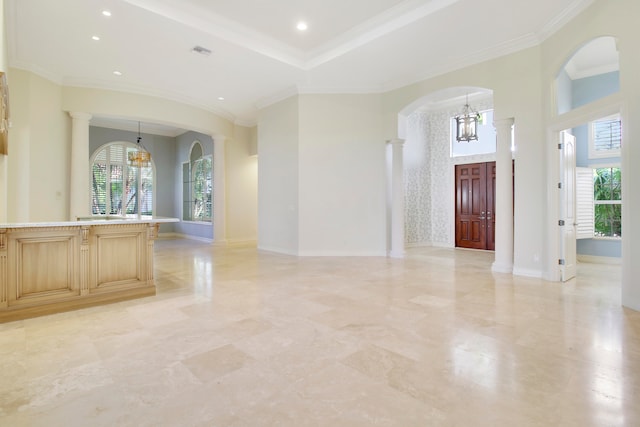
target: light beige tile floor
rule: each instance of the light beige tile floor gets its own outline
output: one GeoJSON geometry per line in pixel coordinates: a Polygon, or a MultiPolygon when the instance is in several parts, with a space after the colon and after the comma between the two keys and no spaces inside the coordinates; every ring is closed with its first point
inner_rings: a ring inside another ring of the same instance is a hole
{"type": "Polygon", "coordinates": [[[621,308],[619,295],[620,267],[581,263],[577,280],[562,284],[489,272],[493,254],[432,248],[410,249],[405,260],[378,258],[298,258],[258,252],[246,247],[221,248],[186,240],[159,240],[156,244],[157,296],[0,325],[0,426],[534,426],[640,426],[640,313],[621,308]]]}

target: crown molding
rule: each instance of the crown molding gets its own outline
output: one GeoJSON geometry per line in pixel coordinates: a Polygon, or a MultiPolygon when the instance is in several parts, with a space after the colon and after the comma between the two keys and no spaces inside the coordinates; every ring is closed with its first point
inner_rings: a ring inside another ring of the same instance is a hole
{"type": "Polygon", "coordinates": [[[393,32],[455,3],[460,0],[406,0],[329,41],[325,44],[308,52],[291,46],[265,34],[261,33],[232,20],[211,12],[205,8],[186,3],[180,3],[179,6],[166,0],[122,0],[127,3],[196,29],[297,68],[307,71],[334,59],[389,33],[393,32]]]}
{"type": "Polygon", "coordinates": [[[299,94],[297,86],[292,86],[277,92],[272,95],[265,97],[256,102],[255,107],[260,110],[291,97],[299,94]]]}
{"type": "MultiPolygon", "coordinates": [[[[93,116],[90,121],[90,126],[110,129],[114,129],[136,133],[138,132],[138,121],[134,121],[129,118],[124,118],[105,116],[93,116]]],[[[141,135],[157,135],[175,138],[188,131],[184,129],[147,122],[142,122],[143,125],[141,135]]]]}
{"type": "Polygon", "coordinates": [[[209,104],[204,103],[194,98],[173,92],[154,89],[142,86],[130,84],[116,83],[100,80],[91,80],[75,78],[64,78],[62,84],[64,86],[114,91],[158,98],[176,102],[188,105],[208,111],[232,122],[237,118],[234,115],[226,111],[209,104]]]}
{"type": "Polygon", "coordinates": [[[332,60],[372,41],[404,27],[427,16],[458,2],[458,0],[407,0],[395,6],[342,34],[323,45],[310,51],[304,66],[306,71],[332,60]]]}
{"type": "Polygon", "coordinates": [[[496,44],[496,45],[474,52],[474,53],[434,68],[427,74],[416,77],[413,79],[406,79],[389,82],[383,86],[382,91],[387,92],[408,86],[455,71],[487,61],[518,52],[525,49],[539,45],[538,37],[535,34],[531,33],[520,37],[496,44]]]}
{"type": "Polygon", "coordinates": [[[300,69],[305,69],[304,51],[294,48],[273,38],[220,15],[211,12],[206,8],[195,6],[190,3],[182,2],[172,2],[165,0],[123,0],[125,2],[200,31],[204,33],[224,40],[300,69]]]}
{"type": "Polygon", "coordinates": [[[235,125],[244,127],[251,128],[257,126],[257,120],[256,120],[236,119],[234,122],[235,125]]]}
{"type": "Polygon", "coordinates": [[[14,58],[10,60],[9,65],[12,68],[27,71],[40,77],[47,80],[59,85],[63,85],[63,77],[57,74],[50,71],[34,65],[14,58]]]}
{"type": "Polygon", "coordinates": [[[544,26],[537,34],[540,43],[541,43],[559,30],[594,3],[597,0],[574,0],[571,4],[553,19],[544,26]]]}

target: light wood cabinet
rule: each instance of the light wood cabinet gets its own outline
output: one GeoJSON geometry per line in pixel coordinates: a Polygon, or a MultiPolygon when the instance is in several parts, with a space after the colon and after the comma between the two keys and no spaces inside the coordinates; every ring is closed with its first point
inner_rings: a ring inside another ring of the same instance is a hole
{"type": "Polygon", "coordinates": [[[109,223],[105,221],[94,224],[88,221],[63,225],[22,225],[18,227],[0,226],[0,321],[8,321],[82,307],[155,294],[155,287],[153,275],[153,247],[158,227],[156,222],[109,223]]]}

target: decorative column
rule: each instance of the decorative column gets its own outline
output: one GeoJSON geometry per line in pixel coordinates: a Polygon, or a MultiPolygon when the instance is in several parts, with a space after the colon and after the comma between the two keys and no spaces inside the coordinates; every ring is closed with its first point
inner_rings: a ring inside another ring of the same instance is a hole
{"type": "Polygon", "coordinates": [[[405,219],[404,196],[403,163],[403,145],[406,140],[400,139],[395,139],[388,141],[392,148],[391,192],[391,246],[389,256],[393,258],[403,258],[405,253],[405,219]]]}
{"type": "Polygon", "coordinates": [[[89,242],[90,226],[80,226],[80,241],[81,239],[80,248],[80,295],[89,295],[89,283],[90,265],[89,246],[89,242]]]}
{"type": "Polygon", "coordinates": [[[214,138],[213,169],[213,230],[214,244],[226,244],[226,208],[225,155],[225,138],[216,135],[214,138]]]}
{"type": "Polygon", "coordinates": [[[148,286],[155,286],[154,271],[154,264],[153,260],[154,254],[154,243],[157,238],[159,229],[159,223],[149,223],[147,226],[147,252],[146,250],[147,260],[146,262],[147,266],[147,275],[146,280],[148,286]]]}
{"type": "MultiPolygon", "coordinates": [[[[637,161],[640,157],[640,146],[636,143],[640,138],[640,124],[636,118],[640,113],[640,82],[634,80],[634,84],[637,89],[637,95],[629,98],[622,110],[623,136],[621,151],[622,187],[623,200],[622,205],[622,229],[624,234],[622,238],[622,267],[621,290],[621,305],[637,311],[640,311],[640,266],[640,246],[638,242],[640,238],[640,224],[637,219],[637,215],[640,208],[640,193],[637,186],[640,181],[640,168],[638,168],[637,161]]],[[[636,69],[640,73],[640,65],[636,69]]]]}
{"type": "Polygon", "coordinates": [[[514,118],[493,121],[497,136],[496,159],[496,195],[494,216],[496,224],[495,235],[495,260],[492,266],[492,271],[504,273],[513,273],[513,267],[514,229],[513,214],[513,178],[512,155],[512,127],[514,123],[514,118]]]}
{"type": "Polygon", "coordinates": [[[81,112],[69,112],[72,119],[71,165],[70,178],[70,193],[69,198],[70,202],[69,217],[70,220],[75,220],[79,217],[85,217],[90,215],[90,185],[89,178],[90,174],[89,157],[89,120],[93,117],[89,114],[81,112]]]}

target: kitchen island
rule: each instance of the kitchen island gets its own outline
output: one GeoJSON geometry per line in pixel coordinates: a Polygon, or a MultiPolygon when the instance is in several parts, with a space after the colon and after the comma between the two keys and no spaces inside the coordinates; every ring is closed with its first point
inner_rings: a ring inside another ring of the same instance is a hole
{"type": "Polygon", "coordinates": [[[0,322],[15,320],[132,298],[155,295],[153,249],[160,223],[178,222],[176,218],[150,217],[99,217],[95,216],[74,221],[57,222],[0,224],[0,322]]]}

